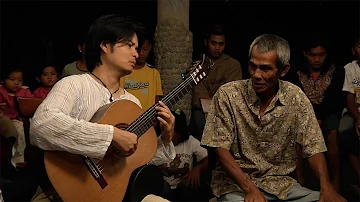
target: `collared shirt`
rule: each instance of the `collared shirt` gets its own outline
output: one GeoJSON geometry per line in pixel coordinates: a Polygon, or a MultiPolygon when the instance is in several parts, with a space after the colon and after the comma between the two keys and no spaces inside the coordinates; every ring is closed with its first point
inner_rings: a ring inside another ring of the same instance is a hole
{"type": "MultiPolygon", "coordinates": [[[[297,86],[285,81],[279,81],[279,89],[276,95],[266,109],[264,115],[260,118],[259,114],[260,106],[260,101],[253,88],[251,80],[239,80],[223,85],[214,96],[211,104],[206,123],[201,144],[211,147],[219,147],[229,150],[244,173],[261,189],[282,199],[286,198],[286,194],[296,182],[296,180],[288,176],[291,172],[295,170],[297,161],[296,143],[302,145],[304,157],[308,157],[326,151],[325,143],[311,104],[307,97],[297,86]]],[[[213,173],[211,186],[215,195],[217,196],[236,191],[241,191],[241,189],[225,172],[219,164],[213,173]]]]}

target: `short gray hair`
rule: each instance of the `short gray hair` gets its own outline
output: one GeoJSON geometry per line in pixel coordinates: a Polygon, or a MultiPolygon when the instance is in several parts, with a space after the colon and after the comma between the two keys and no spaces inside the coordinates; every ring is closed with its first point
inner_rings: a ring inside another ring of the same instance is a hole
{"type": "Polygon", "coordinates": [[[250,46],[249,53],[249,58],[251,58],[251,53],[254,47],[256,46],[256,48],[259,52],[264,53],[269,52],[275,50],[277,58],[276,59],[278,69],[282,70],[284,67],[290,65],[289,60],[290,62],[290,47],[288,42],[284,39],[278,36],[270,34],[262,34],[255,39],[250,46]]]}

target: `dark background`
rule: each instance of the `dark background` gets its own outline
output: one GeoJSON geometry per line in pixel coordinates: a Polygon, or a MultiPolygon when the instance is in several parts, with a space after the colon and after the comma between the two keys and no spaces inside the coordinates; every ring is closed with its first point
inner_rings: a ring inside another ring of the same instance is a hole
{"type": "MultiPolygon", "coordinates": [[[[308,33],[321,32],[329,39],[331,47],[330,51],[333,60],[339,67],[352,60],[351,50],[351,43],[354,36],[359,34],[359,1],[237,1],[233,0],[201,1],[190,0],[190,30],[193,34],[193,58],[197,58],[203,52],[203,39],[207,25],[216,21],[223,24],[228,33],[226,53],[239,60],[243,68],[244,76],[248,76],[246,68],[248,49],[255,37],[263,33],[276,34],[288,40],[292,50],[292,61],[297,61],[301,56],[301,46],[308,33]]],[[[20,67],[25,69],[26,73],[25,85],[30,85],[34,81],[36,69],[40,66],[45,57],[44,41],[53,40],[55,61],[59,64],[61,70],[65,64],[72,62],[77,55],[76,41],[79,34],[86,30],[95,19],[104,14],[117,13],[123,15],[132,15],[147,26],[150,30],[154,31],[157,23],[157,1],[120,1],[49,1],[45,2],[39,1],[1,1],[1,72],[10,67],[20,67]]],[[[152,57],[148,62],[153,63],[152,57]]]]}

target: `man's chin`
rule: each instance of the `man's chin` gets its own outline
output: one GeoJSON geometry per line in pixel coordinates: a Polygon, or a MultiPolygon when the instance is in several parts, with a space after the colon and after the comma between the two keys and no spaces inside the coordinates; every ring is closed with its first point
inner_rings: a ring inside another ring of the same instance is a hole
{"type": "Polygon", "coordinates": [[[257,87],[253,86],[254,91],[257,93],[262,93],[266,92],[266,87],[257,87]]]}
{"type": "Polygon", "coordinates": [[[215,59],[218,59],[219,58],[221,54],[214,54],[211,56],[215,59]]]}
{"type": "Polygon", "coordinates": [[[126,70],[124,71],[125,75],[127,75],[131,74],[133,70],[126,70]]]}
{"type": "Polygon", "coordinates": [[[15,93],[21,88],[17,88],[15,89],[10,89],[9,93],[15,93]]]}

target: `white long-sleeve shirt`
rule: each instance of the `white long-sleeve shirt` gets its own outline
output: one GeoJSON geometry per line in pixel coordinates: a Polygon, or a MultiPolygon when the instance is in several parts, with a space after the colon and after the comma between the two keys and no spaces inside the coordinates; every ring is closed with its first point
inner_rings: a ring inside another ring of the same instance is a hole
{"type": "MultiPolygon", "coordinates": [[[[30,122],[30,143],[44,150],[59,151],[66,151],[70,153],[86,156],[93,158],[99,159],[103,158],[112,140],[114,131],[114,126],[89,122],[93,116],[100,107],[110,103],[110,94],[108,90],[97,82],[88,74],[76,75],[66,77],[57,82],[41,105],[39,106],[30,122]]],[[[175,151],[174,146],[171,142],[170,145],[165,147],[160,137],[158,137],[158,146],[156,154],[150,163],[157,165],[169,162],[175,158],[175,151]]],[[[131,94],[125,91],[125,93],[114,101],[125,99],[132,101],[141,107],[139,100],[131,94]]]]}

